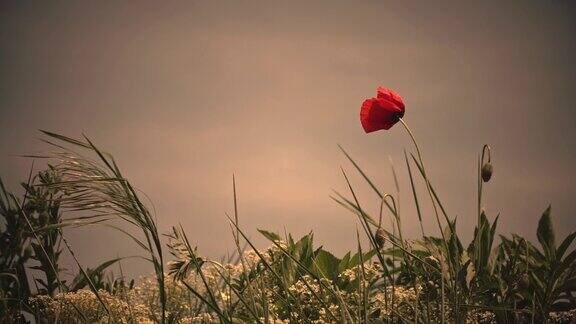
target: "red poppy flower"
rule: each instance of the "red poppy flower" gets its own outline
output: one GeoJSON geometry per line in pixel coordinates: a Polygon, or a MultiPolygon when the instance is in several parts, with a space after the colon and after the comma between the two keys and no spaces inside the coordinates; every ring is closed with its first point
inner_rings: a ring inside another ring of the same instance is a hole
{"type": "Polygon", "coordinates": [[[405,106],[401,97],[395,92],[389,89],[382,87],[378,87],[377,92],[377,97],[368,99],[363,102],[360,113],[361,123],[366,133],[368,133],[382,129],[388,130],[404,116],[405,106]]]}

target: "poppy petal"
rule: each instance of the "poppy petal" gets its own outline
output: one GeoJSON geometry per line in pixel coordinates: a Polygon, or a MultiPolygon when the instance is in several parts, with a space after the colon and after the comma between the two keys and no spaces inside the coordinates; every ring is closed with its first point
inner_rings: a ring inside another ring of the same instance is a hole
{"type": "Polygon", "coordinates": [[[395,103],[397,106],[403,109],[405,108],[404,103],[402,98],[399,94],[392,90],[387,88],[382,87],[378,87],[377,90],[377,97],[380,98],[388,100],[395,103]]]}
{"type": "Polygon", "coordinates": [[[384,99],[376,98],[371,98],[364,101],[361,108],[360,115],[361,123],[365,132],[368,133],[383,129],[388,129],[396,123],[403,114],[403,110],[394,103],[384,99]]]}

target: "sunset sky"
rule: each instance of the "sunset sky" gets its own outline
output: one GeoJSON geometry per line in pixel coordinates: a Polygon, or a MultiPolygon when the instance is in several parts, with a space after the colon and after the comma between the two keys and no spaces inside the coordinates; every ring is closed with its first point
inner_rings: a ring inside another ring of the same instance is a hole
{"type": "MultiPolygon", "coordinates": [[[[83,133],[115,157],[127,178],[152,199],[162,233],[181,222],[202,255],[217,258],[234,248],[224,212],[232,212],[232,173],[237,178],[240,223],[262,248],[266,243],[255,230],[259,228],[302,235],[313,229],[317,243],[339,255],[355,247],[356,219],[328,198],[333,189],[349,194],[339,167],[347,169],[366,209],[377,212],[379,202],[338,150],[337,143],[346,148],[386,192],[395,193],[389,158],[400,176],[401,213],[406,237],[417,237],[419,230],[402,150],[415,151],[406,132],[398,124],[390,130],[365,134],[359,123],[359,107],[365,98],[375,96],[376,87],[382,85],[399,91],[407,104],[405,119],[419,140],[431,180],[451,215],[458,216],[458,226],[468,241],[476,220],[476,161],[483,144],[491,144],[494,177],[486,186],[485,207],[491,220],[500,212],[499,231],[503,234],[515,232],[534,240],[538,218],[550,203],[559,237],[576,228],[576,64],[576,7],[568,1],[522,1],[441,1],[81,1],[1,1],[0,6],[0,177],[14,191],[26,176],[32,160],[17,156],[50,150],[41,140],[40,128],[79,138],[83,133]]],[[[136,246],[120,234],[104,228],[70,229],[66,234],[82,263],[90,267],[105,259],[139,252],[136,246]]],[[[124,267],[133,275],[154,271],[138,261],[126,261],[124,267]]],[[[425,204],[425,229],[432,234],[436,229],[430,206],[425,204]]],[[[420,198],[425,201],[425,188],[419,180],[420,198]]]]}

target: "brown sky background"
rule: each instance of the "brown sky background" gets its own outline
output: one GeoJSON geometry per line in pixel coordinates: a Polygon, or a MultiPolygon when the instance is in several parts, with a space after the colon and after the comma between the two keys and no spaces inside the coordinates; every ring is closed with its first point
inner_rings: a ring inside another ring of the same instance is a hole
{"type": "MultiPolygon", "coordinates": [[[[115,157],[129,179],[153,199],[162,232],[181,222],[203,255],[217,257],[234,248],[224,213],[232,211],[232,173],[237,176],[241,223],[261,247],[266,244],[254,229],[286,230],[298,236],[314,229],[316,241],[338,254],[355,247],[355,218],[330,200],[331,188],[348,193],[338,167],[353,171],[336,147],[340,142],[387,193],[395,191],[388,158],[393,159],[400,177],[402,213],[406,236],[415,237],[419,231],[403,157],[403,149],[414,150],[400,124],[388,131],[364,135],[359,122],[359,107],[364,98],[374,96],[378,84],[395,89],[406,99],[406,118],[420,142],[430,176],[450,214],[458,216],[460,229],[467,242],[476,220],[476,157],[485,142],[493,147],[494,178],[486,187],[485,207],[491,219],[501,212],[499,231],[504,234],[514,232],[534,239],[538,217],[550,202],[559,236],[576,229],[576,148],[573,141],[576,135],[576,11],[569,1],[526,1],[433,2],[429,1],[123,1],[1,1],[0,7],[0,175],[12,190],[26,177],[31,161],[15,155],[46,151],[37,129],[46,129],[77,137],[84,133],[115,157]]],[[[105,228],[67,230],[67,234],[82,263],[90,267],[105,259],[139,251],[128,239],[105,228]]],[[[368,210],[376,211],[378,202],[355,173],[351,178],[368,210]]],[[[130,274],[151,273],[152,268],[134,260],[123,264],[130,274]]],[[[425,204],[425,229],[435,231],[431,209],[425,204]]],[[[420,181],[421,200],[427,197],[420,181]]]]}

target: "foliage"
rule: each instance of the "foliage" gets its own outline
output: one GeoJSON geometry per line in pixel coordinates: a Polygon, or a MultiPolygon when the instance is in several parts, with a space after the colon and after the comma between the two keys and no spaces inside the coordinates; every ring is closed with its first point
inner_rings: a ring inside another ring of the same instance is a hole
{"type": "MultiPolygon", "coordinates": [[[[29,298],[36,294],[52,296],[59,292],[75,291],[84,288],[88,285],[81,272],[75,277],[69,286],[66,281],[60,279],[60,274],[64,269],[60,267],[60,258],[62,251],[62,235],[61,229],[62,220],[59,201],[64,193],[48,185],[60,181],[58,173],[50,166],[47,170],[39,172],[25,183],[21,184],[25,194],[23,198],[19,199],[13,194],[8,192],[0,179],[0,186],[2,193],[0,200],[0,214],[2,222],[0,234],[0,248],[2,252],[0,256],[0,274],[3,278],[0,291],[3,301],[0,314],[5,314],[6,320],[18,317],[25,311],[30,311],[29,298]],[[29,279],[33,279],[33,286],[29,284],[29,279]]],[[[90,272],[93,277],[102,277],[104,270],[119,260],[118,258],[103,263],[90,272]]]]}
{"type": "Polygon", "coordinates": [[[482,193],[493,172],[487,178],[483,154],[490,148],[483,148],[478,167],[478,203],[477,224],[470,242],[466,243],[458,235],[457,219],[449,214],[427,174],[420,150],[416,147],[417,155],[406,153],[405,160],[414,201],[420,222],[425,215],[433,215],[438,225],[436,233],[426,234],[421,223],[422,238],[404,239],[399,202],[400,188],[393,194],[383,193],[345,150],[345,155],[380,200],[380,213],[372,216],[360,205],[358,196],[346,173],[342,170],[350,195],[335,192],[333,199],[355,215],[367,242],[361,239],[358,230],[356,249],[339,257],[320,246],[315,246],[313,232],[298,238],[260,229],[259,233],[269,240],[271,247],[258,250],[238,224],[236,189],[234,180],[234,215],[228,219],[235,246],[234,254],[226,260],[216,261],[203,257],[181,226],[171,228],[166,247],[172,258],[166,265],[155,218],[140,198],[133,186],[123,175],[112,157],[99,149],[87,138],[81,141],[46,132],[56,151],[48,156],[54,163],[24,184],[25,198],[18,199],[0,184],[1,245],[0,266],[3,321],[24,321],[22,313],[33,314],[38,322],[92,322],[248,323],[407,322],[485,322],[508,323],[573,321],[576,317],[576,251],[573,246],[576,231],[557,241],[550,208],[544,212],[538,224],[536,245],[517,235],[496,235],[499,216],[491,217],[482,210],[482,193]],[[105,274],[105,270],[122,259],[114,258],[92,269],[81,267],[63,233],[63,228],[101,224],[118,229],[140,246],[153,266],[154,276],[129,281],[122,275],[105,274]],[[61,278],[60,255],[66,250],[77,262],[80,272],[68,282],[61,278]],[[433,208],[430,213],[421,208],[417,174],[422,181],[433,208]],[[391,215],[392,224],[389,228],[382,225],[382,216],[391,215]],[[30,288],[30,279],[38,289],[30,288]]]}

